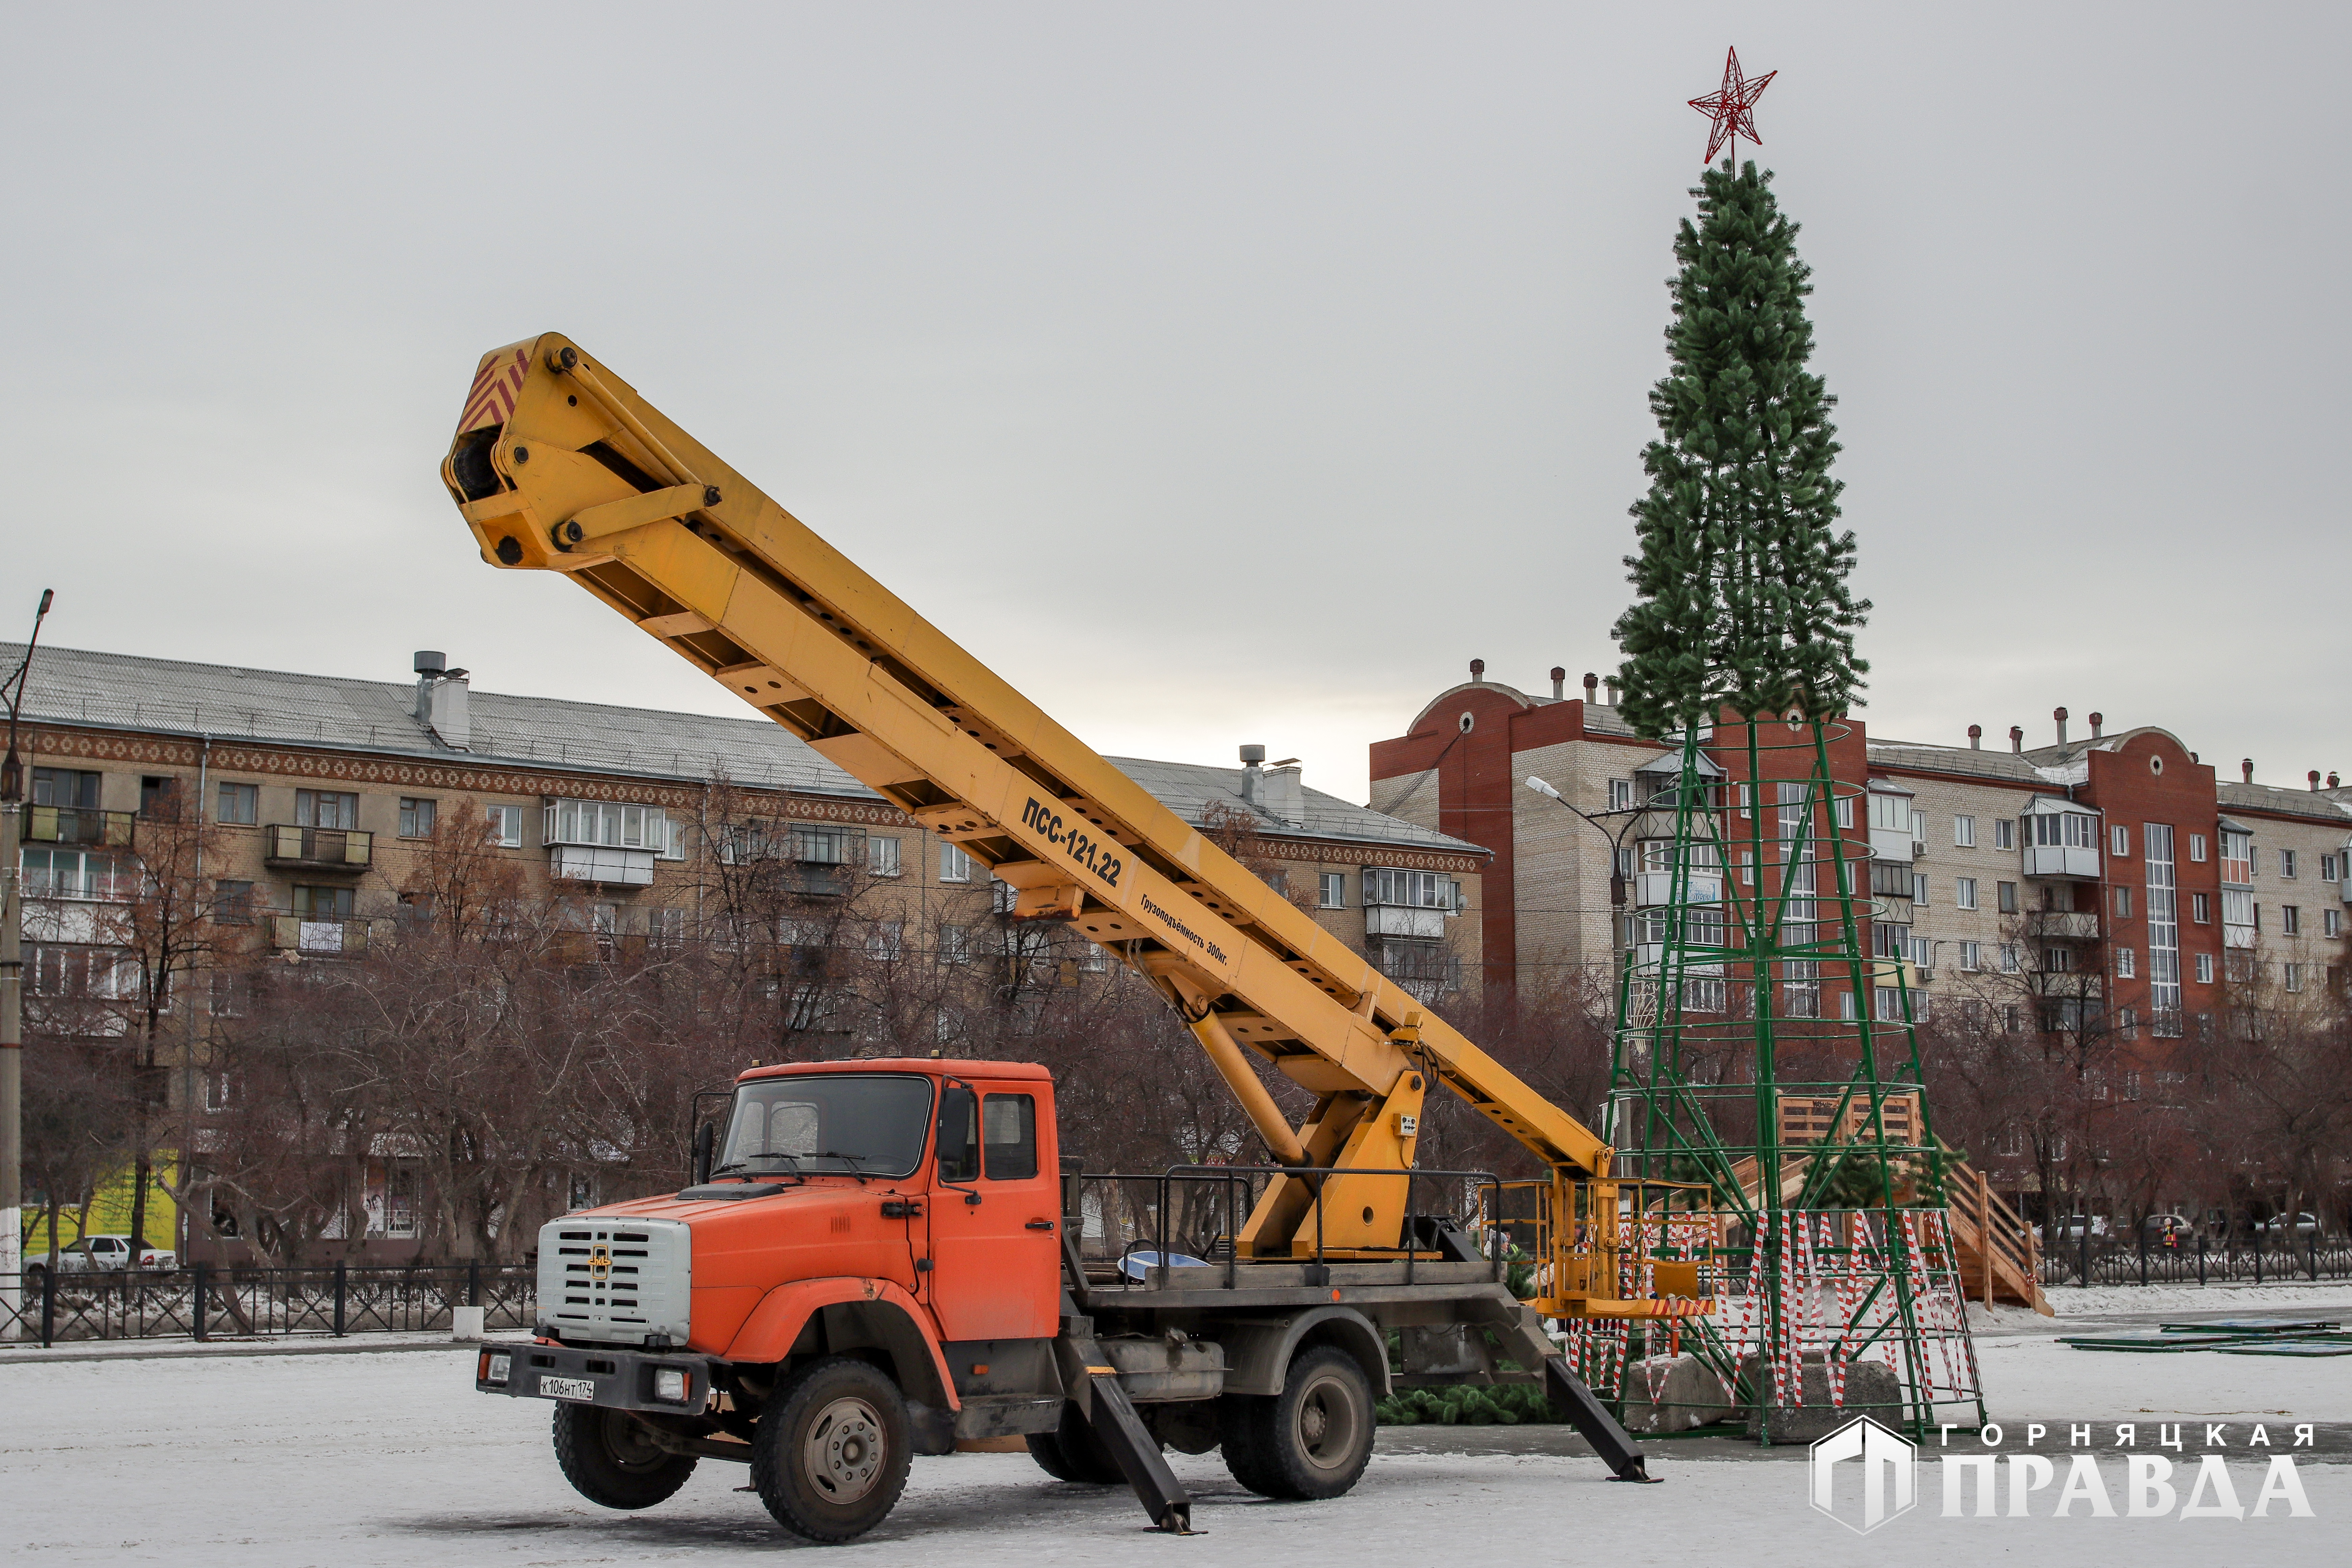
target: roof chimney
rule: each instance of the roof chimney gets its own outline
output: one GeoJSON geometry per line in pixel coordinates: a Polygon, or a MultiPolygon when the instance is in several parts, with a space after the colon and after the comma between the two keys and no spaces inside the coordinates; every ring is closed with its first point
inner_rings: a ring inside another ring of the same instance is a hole
{"type": "Polygon", "coordinates": [[[1305,818],[1301,766],[1297,759],[1283,759],[1264,773],[1261,785],[1264,807],[1277,819],[1291,826],[1302,826],[1305,818]]]}
{"type": "Polygon", "coordinates": [[[1971,749],[1981,749],[1982,728],[1980,724],[1972,724],[1969,727],[1968,733],[1971,749]]]}
{"type": "Polygon", "coordinates": [[[1486,665],[1482,658],[1473,658],[1468,666],[1473,681],[1483,681],[1486,665]]]}
{"type": "Polygon", "coordinates": [[[2062,747],[2067,743],[2067,729],[2068,710],[2063,707],[2059,707],[2053,710],[2053,716],[2056,729],[2056,744],[2062,747]]]}
{"type": "Polygon", "coordinates": [[[2254,762],[2250,758],[2242,760],[2242,782],[2251,784],[2253,781],[2254,762]]]}
{"type": "Polygon", "coordinates": [[[2316,770],[2311,770],[2308,774],[2309,787],[2312,792],[2317,792],[2321,787],[2321,773],[2316,770]]]}
{"type": "Polygon", "coordinates": [[[2104,714],[2100,712],[2095,711],[2089,715],[2092,737],[2095,741],[2103,737],[2104,714]]]}
{"type": "Polygon", "coordinates": [[[1246,803],[1255,806],[1263,804],[1265,776],[1262,767],[1265,755],[1265,747],[1262,744],[1244,744],[1239,749],[1239,757],[1244,765],[1241,784],[1242,796],[1246,803]]]}
{"type": "Polygon", "coordinates": [[[2011,741],[2013,752],[2021,753],[2022,748],[2023,730],[2019,726],[2012,726],[2009,733],[2011,741]]]}
{"type": "Polygon", "coordinates": [[[1554,667],[1550,672],[1553,700],[1558,700],[1563,699],[1565,694],[1566,669],[1562,667],[1554,667]]]}
{"type": "Polygon", "coordinates": [[[1606,705],[1612,709],[1618,706],[1621,682],[1616,676],[1607,677],[1604,682],[1606,689],[1606,705]]]}
{"type": "Polygon", "coordinates": [[[2326,777],[2326,784],[2328,789],[2333,790],[2339,787],[2339,779],[2337,773],[2331,771],[2326,777]]]}
{"type": "Polygon", "coordinates": [[[1598,689],[1600,682],[1597,674],[1588,671],[1582,678],[1584,699],[1588,705],[1597,705],[1599,699],[1598,689]]]}
{"type": "Polygon", "coordinates": [[[436,736],[451,750],[463,752],[470,750],[469,689],[467,670],[450,670],[433,681],[429,692],[429,713],[426,721],[436,736]]]}

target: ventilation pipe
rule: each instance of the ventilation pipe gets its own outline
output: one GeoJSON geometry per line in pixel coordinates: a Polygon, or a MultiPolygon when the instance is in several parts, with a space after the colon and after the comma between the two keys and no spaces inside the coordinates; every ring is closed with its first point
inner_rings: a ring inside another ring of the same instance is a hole
{"type": "Polygon", "coordinates": [[[1483,682],[1486,664],[1483,658],[1473,658],[1468,665],[1473,682],[1483,682]]]}
{"type": "Polygon", "coordinates": [[[2021,726],[2012,726],[2009,733],[2011,741],[2013,752],[2021,754],[2024,731],[2021,726]]]}
{"type": "Polygon", "coordinates": [[[1599,677],[1595,673],[1588,672],[1582,677],[1584,700],[1588,705],[1598,705],[1599,677]]]}
{"type": "Polygon", "coordinates": [[[436,650],[419,650],[414,655],[413,668],[418,677],[415,717],[446,746],[454,751],[468,751],[470,746],[469,689],[467,669],[448,668],[444,653],[436,650]]]}
{"type": "Polygon", "coordinates": [[[1564,700],[1565,690],[1566,669],[1562,667],[1553,667],[1550,672],[1553,700],[1564,700]]]}
{"type": "Polygon", "coordinates": [[[2056,744],[2062,747],[2065,745],[2068,740],[2067,730],[2068,710],[2063,706],[2053,710],[2053,717],[2055,724],[2056,737],[2056,744]]]}
{"type": "Polygon", "coordinates": [[[1264,802],[1264,763],[1266,748],[1262,744],[1244,744],[1239,749],[1239,758],[1243,764],[1241,785],[1241,795],[1245,803],[1256,807],[1264,802]]]}
{"type": "Polygon", "coordinates": [[[2104,713],[2095,711],[2089,715],[2089,721],[2092,737],[2095,741],[2103,738],[2104,713]]]}
{"type": "Polygon", "coordinates": [[[2316,770],[2311,770],[2308,774],[2309,789],[2315,794],[2321,787],[2321,773],[2316,770]]]}
{"type": "Polygon", "coordinates": [[[1981,750],[1982,731],[1982,725],[1973,723],[1969,727],[1968,734],[1971,749],[1981,750]]]}
{"type": "Polygon", "coordinates": [[[1606,689],[1606,705],[1614,710],[1619,704],[1619,694],[1621,683],[1618,678],[1612,676],[1606,679],[1604,682],[1606,689]]]}
{"type": "Polygon", "coordinates": [[[2252,758],[2242,759],[2242,778],[2243,783],[2250,784],[2253,782],[2254,763],[2252,758]]]}
{"type": "Polygon", "coordinates": [[[2339,778],[2336,773],[2330,772],[2326,777],[2326,784],[2328,789],[2333,790],[2339,787],[2339,778]]]}
{"type": "Polygon", "coordinates": [[[1278,820],[1294,826],[1303,825],[1305,820],[1302,772],[1298,759],[1281,759],[1265,771],[1262,785],[1263,803],[1266,810],[1278,820]]]}

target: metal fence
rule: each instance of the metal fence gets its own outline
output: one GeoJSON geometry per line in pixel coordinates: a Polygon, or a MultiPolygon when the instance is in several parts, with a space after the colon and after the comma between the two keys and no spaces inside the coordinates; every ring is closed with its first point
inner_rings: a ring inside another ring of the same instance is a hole
{"type": "Polygon", "coordinates": [[[305,1268],[219,1267],[200,1263],[181,1269],[28,1275],[14,1307],[0,1295],[0,1344],[173,1338],[199,1341],[449,1331],[457,1307],[482,1307],[485,1329],[529,1330],[534,1320],[536,1274],[528,1266],[468,1264],[410,1267],[331,1265],[305,1268]]]}
{"type": "Polygon", "coordinates": [[[2173,1238],[2090,1236],[2054,1238],[2046,1243],[2041,1256],[2040,1280],[2044,1285],[2260,1284],[2352,1279],[2352,1240],[2338,1237],[2282,1235],[2273,1237],[2179,1236],[2173,1238]]]}

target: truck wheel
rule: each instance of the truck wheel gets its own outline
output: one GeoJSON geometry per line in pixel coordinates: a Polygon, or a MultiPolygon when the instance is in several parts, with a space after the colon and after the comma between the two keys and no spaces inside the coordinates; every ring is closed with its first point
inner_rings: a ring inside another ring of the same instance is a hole
{"type": "Polygon", "coordinates": [[[1030,1435],[1026,1439],[1034,1459],[1050,1475],[1066,1482],[1107,1485],[1125,1485],[1125,1475],[1074,1402],[1064,1403],[1060,1425],[1055,1432],[1030,1435]]]}
{"type": "Polygon", "coordinates": [[[1372,1453],[1376,1415],[1369,1381],[1353,1358],[1335,1346],[1321,1345],[1302,1350],[1289,1363],[1284,1391],[1276,1396],[1237,1398],[1224,1426],[1233,1435],[1224,1447],[1228,1469],[1244,1487],[1269,1497],[1294,1500],[1323,1500],[1345,1494],[1355,1484],[1372,1453]]]}
{"type": "Polygon", "coordinates": [[[554,1448],[563,1475],[583,1496],[603,1507],[625,1510],[643,1509],[663,1501],[677,1491],[697,1468],[694,1456],[669,1454],[656,1445],[648,1429],[621,1411],[562,1402],[553,1411],[552,1430],[554,1448]]]}
{"type": "Polygon", "coordinates": [[[806,1539],[825,1544],[850,1541],[880,1522],[894,1508],[908,1478],[912,1455],[904,1397],[887,1376],[870,1363],[843,1355],[818,1360],[778,1385],[756,1426],[751,1468],[761,1499],[780,1525],[806,1539]]]}

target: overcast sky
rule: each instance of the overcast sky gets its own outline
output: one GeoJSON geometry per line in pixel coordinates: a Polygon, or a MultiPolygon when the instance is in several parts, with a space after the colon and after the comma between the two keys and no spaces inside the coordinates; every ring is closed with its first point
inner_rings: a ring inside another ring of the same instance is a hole
{"type": "Polygon", "coordinates": [[[67,646],[403,680],[415,647],[443,648],[485,689],[726,712],[732,700],[557,576],[485,569],[436,476],[479,353],[561,329],[1088,741],[1111,752],[1229,764],[1242,741],[1305,759],[1308,784],[1364,799],[1367,752],[1483,656],[1492,678],[1541,690],[1549,667],[1607,671],[1667,305],[1664,283],[1708,127],[1685,102],[1717,88],[1726,45],[1774,80],[1756,110],[1765,162],[1816,274],[1817,364],[1839,398],[1847,521],[1859,536],[1874,733],[1958,742],[1970,721],[2047,743],[2053,705],[2169,728],[2225,772],[2250,754],[2268,783],[2352,766],[2342,433],[2348,407],[2344,6],[888,5],[11,6],[6,79],[5,542],[0,636],[18,637],[40,586],[59,593],[47,637],[67,646]]]}

